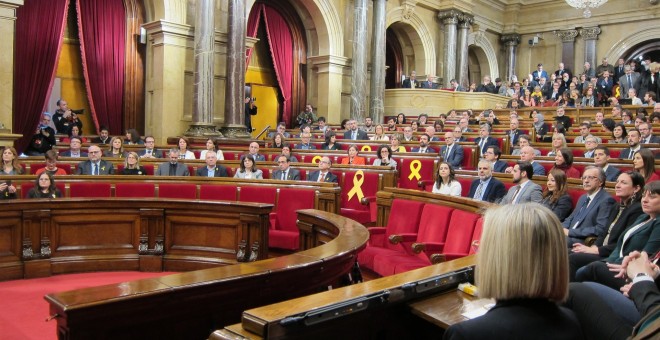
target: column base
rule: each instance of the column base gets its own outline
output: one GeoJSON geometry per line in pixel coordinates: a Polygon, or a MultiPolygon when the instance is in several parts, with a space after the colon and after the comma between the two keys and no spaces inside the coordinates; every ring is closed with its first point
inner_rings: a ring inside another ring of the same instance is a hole
{"type": "Polygon", "coordinates": [[[245,139],[251,138],[251,134],[247,130],[246,126],[242,125],[228,125],[220,127],[220,131],[225,137],[232,138],[247,138],[245,139]]]}
{"type": "Polygon", "coordinates": [[[191,124],[187,131],[183,134],[186,136],[193,137],[206,137],[204,136],[213,137],[223,137],[223,135],[220,131],[216,130],[215,126],[210,124],[202,123],[195,124],[191,124]]]}

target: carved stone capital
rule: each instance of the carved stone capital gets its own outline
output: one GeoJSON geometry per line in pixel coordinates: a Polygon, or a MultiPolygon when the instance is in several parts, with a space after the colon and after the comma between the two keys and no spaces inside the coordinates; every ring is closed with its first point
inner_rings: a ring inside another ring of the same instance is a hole
{"type": "Polygon", "coordinates": [[[459,11],[453,9],[444,11],[438,13],[437,18],[445,25],[455,25],[457,24],[459,20],[459,15],[460,17],[463,13],[459,11]]]}
{"type": "Polygon", "coordinates": [[[562,31],[556,31],[554,32],[556,36],[560,38],[562,42],[574,42],[574,41],[578,34],[578,30],[566,30],[562,31]]]}
{"type": "Polygon", "coordinates": [[[185,136],[198,137],[206,137],[204,136],[213,137],[222,137],[222,133],[216,130],[214,125],[202,123],[197,123],[199,124],[194,124],[190,125],[189,129],[184,133],[185,136]]]}
{"type": "Polygon", "coordinates": [[[469,28],[474,22],[474,17],[471,15],[466,13],[462,13],[458,16],[459,22],[459,28],[469,28]]]}
{"type": "Polygon", "coordinates": [[[251,138],[251,135],[247,132],[247,128],[243,125],[228,125],[226,126],[222,126],[220,130],[220,131],[225,137],[234,138],[251,138]]]}
{"type": "Polygon", "coordinates": [[[515,33],[511,34],[506,34],[501,36],[501,42],[505,43],[508,46],[516,46],[520,43],[521,37],[519,34],[515,33]]]}
{"type": "Polygon", "coordinates": [[[414,14],[417,1],[404,1],[402,4],[402,18],[407,21],[410,20],[411,16],[414,14]]]}
{"type": "Polygon", "coordinates": [[[582,28],[579,32],[582,37],[586,40],[596,40],[598,39],[598,35],[601,33],[601,29],[597,26],[595,27],[586,27],[582,28]]]}

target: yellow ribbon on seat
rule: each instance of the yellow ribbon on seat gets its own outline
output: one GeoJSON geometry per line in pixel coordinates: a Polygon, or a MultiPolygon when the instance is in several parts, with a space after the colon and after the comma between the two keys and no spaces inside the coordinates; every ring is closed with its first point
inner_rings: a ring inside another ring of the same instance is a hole
{"type": "Polygon", "coordinates": [[[314,156],[311,162],[313,164],[318,164],[322,157],[317,155],[318,156],[314,156]]]}
{"type": "Polygon", "coordinates": [[[351,200],[353,196],[357,195],[358,200],[361,201],[364,196],[361,187],[364,181],[364,173],[362,170],[358,170],[355,174],[353,178],[353,188],[348,193],[348,200],[351,200]],[[360,176],[359,178],[357,177],[360,176]]]}
{"type": "Polygon", "coordinates": [[[411,173],[409,174],[408,179],[412,181],[413,177],[417,180],[421,180],[421,176],[419,172],[420,171],[422,167],[422,163],[418,160],[413,160],[410,164],[410,169],[411,173]]]}
{"type": "Polygon", "coordinates": [[[361,151],[372,151],[372,150],[370,146],[371,145],[364,145],[361,147],[361,151]]]}

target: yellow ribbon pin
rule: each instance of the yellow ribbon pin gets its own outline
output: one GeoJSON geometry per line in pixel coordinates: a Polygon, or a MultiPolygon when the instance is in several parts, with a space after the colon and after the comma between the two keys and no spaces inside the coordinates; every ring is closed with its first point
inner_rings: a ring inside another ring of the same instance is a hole
{"type": "Polygon", "coordinates": [[[409,174],[408,179],[412,181],[413,177],[417,180],[421,180],[421,176],[419,172],[421,170],[422,166],[421,162],[419,160],[415,160],[410,163],[410,169],[411,173],[409,174]]]}
{"type": "Polygon", "coordinates": [[[372,151],[371,147],[368,145],[364,145],[361,147],[361,151],[372,151]]]}
{"type": "Polygon", "coordinates": [[[317,156],[319,155],[315,156],[314,156],[312,160],[312,164],[318,164],[321,159],[321,156],[317,156]]]}
{"type": "Polygon", "coordinates": [[[361,201],[364,196],[363,191],[362,193],[361,187],[364,181],[364,174],[362,170],[358,170],[354,175],[353,180],[353,187],[350,192],[349,190],[348,196],[348,200],[351,200],[353,196],[357,195],[358,200],[361,201]],[[357,177],[360,176],[359,178],[357,177]]]}

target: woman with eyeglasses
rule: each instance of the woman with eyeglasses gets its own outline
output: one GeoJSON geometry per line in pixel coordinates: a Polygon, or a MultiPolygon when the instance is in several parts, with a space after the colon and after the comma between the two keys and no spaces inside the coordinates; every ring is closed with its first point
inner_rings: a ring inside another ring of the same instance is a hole
{"type": "Polygon", "coordinates": [[[43,172],[39,175],[38,175],[33,188],[29,190],[27,197],[31,199],[36,198],[58,198],[62,197],[62,194],[58,188],[56,187],[54,178],[52,174],[48,172],[43,172]]]}
{"type": "Polygon", "coordinates": [[[377,154],[380,158],[378,158],[373,161],[373,165],[376,166],[389,166],[395,169],[396,169],[397,165],[396,161],[392,159],[392,152],[389,146],[385,145],[381,145],[378,149],[377,154]]]}

